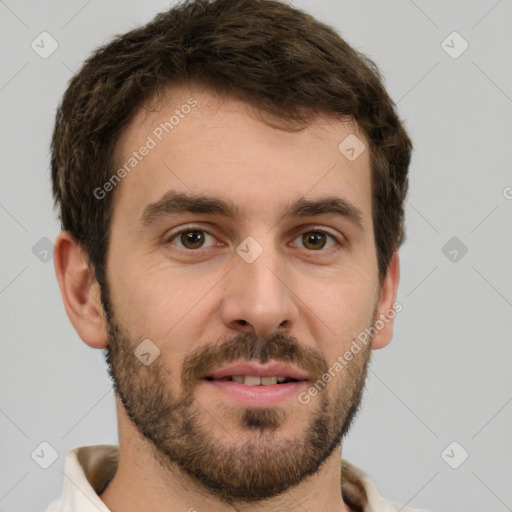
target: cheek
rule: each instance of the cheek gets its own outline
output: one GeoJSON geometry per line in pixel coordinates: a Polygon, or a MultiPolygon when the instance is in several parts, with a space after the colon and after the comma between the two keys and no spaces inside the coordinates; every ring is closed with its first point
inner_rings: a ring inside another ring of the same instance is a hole
{"type": "Polygon", "coordinates": [[[133,257],[130,266],[124,265],[123,271],[116,274],[116,313],[131,332],[138,333],[154,341],[161,347],[173,340],[180,340],[178,349],[186,350],[184,341],[190,338],[195,339],[194,333],[199,331],[201,322],[205,317],[204,310],[208,302],[207,291],[211,289],[217,280],[216,276],[193,276],[175,267],[169,269],[169,262],[163,261],[150,265],[138,264],[133,257]]]}
{"type": "Polygon", "coordinates": [[[359,271],[354,270],[343,275],[339,274],[314,286],[309,286],[299,297],[308,297],[304,301],[305,306],[301,306],[305,312],[317,326],[315,330],[318,343],[324,344],[321,348],[328,359],[334,358],[350,344],[353,338],[370,325],[376,300],[376,287],[374,280],[365,275],[364,280],[359,271]]]}

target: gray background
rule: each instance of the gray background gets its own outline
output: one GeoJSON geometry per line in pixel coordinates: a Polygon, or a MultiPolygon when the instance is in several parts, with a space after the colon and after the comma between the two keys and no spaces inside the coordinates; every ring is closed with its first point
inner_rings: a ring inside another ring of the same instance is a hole
{"type": "MultiPolygon", "coordinates": [[[[344,457],[371,474],[383,495],[413,506],[440,511],[512,511],[512,342],[512,233],[512,176],[510,164],[512,132],[511,1],[341,0],[298,0],[292,3],[334,26],[348,42],[374,59],[382,70],[388,88],[415,143],[407,210],[407,241],[401,250],[401,280],[398,297],[404,308],[397,316],[394,340],[387,348],[375,352],[362,411],[345,443],[344,457]],[[470,46],[456,59],[464,41],[453,36],[441,44],[455,30],[470,46]]],[[[0,25],[2,62],[0,79],[1,139],[0,225],[2,236],[0,276],[1,347],[0,368],[0,511],[42,510],[61,493],[65,455],[76,446],[117,442],[114,398],[100,351],[91,349],[80,340],[66,316],[55,277],[51,253],[44,253],[59,231],[50,191],[48,146],[56,106],[72,74],[91,51],[111,36],[143,23],[170,3],[162,1],[30,1],[0,0],[0,25]],[[59,456],[48,469],[42,469],[30,456],[43,440],[53,446],[59,456]],[[48,59],[41,58],[30,46],[46,30],[60,45],[48,59]]]]}

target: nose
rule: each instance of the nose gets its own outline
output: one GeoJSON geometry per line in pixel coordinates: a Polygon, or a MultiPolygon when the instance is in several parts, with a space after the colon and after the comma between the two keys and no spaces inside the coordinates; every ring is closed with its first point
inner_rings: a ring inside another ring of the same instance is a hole
{"type": "Polygon", "coordinates": [[[237,254],[235,258],[234,268],[229,272],[225,286],[221,309],[222,320],[228,328],[240,331],[252,331],[260,337],[266,337],[280,329],[291,329],[298,320],[297,298],[293,292],[293,286],[288,277],[290,273],[285,267],[285,263],[278,253],[270,248],[266,249],[250,264],[237,254]]]}

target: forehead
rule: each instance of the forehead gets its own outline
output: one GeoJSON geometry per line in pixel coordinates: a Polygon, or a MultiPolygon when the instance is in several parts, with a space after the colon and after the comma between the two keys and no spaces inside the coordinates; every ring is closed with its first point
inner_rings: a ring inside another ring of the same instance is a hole
{"type": "Polygon", "coordinates": [[[306,128],[299,130],[285,130],[282,119],[273,118],[242,101],[217,94],[203,88],[182,86],[170,89],[159,101],[140,111],[124,130],[117,144],[115,154],[118,168],[124,167],[126,171],[116,189],[116,205],[113,217],[121,216],[131,222],[136,222],[148,204],[158,201],[167,191],[175,191],[219,197],[236,203],[241,214],[257,213],[260,217],[263,212],[278,214],[279,208],[301,197],[311,198],[328,195],[347,198],[362,211],[365,224],[371,216],[371,188],[370,159],[367,140],[354,122],[339,120],[325,114],[314,115],[306,128]],[[356,159],[350,158],[355,152],[360,153],[356,159]]]}

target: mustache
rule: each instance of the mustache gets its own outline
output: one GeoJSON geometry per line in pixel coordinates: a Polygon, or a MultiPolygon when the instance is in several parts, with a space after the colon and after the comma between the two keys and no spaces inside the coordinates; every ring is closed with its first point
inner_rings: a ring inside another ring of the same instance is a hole
{"type": "Polygon", "coordinates": [[[240,334],[219,344],[202,346],[197,348],[186,357],[183,364],[181,375],[181,381],[184,388],[190,388],[196,381],[205,377],[214,370],[221,366],[240,360],[256,360],[262,363],[272,361],[288,363],[308,372],[315,377],[315,381],[328,371],[328,364],[322,353],[314,348],[302,345],[295,337],[284,333],[275,333],[268,337],[262,338],[252,332],[240,334]]]}

